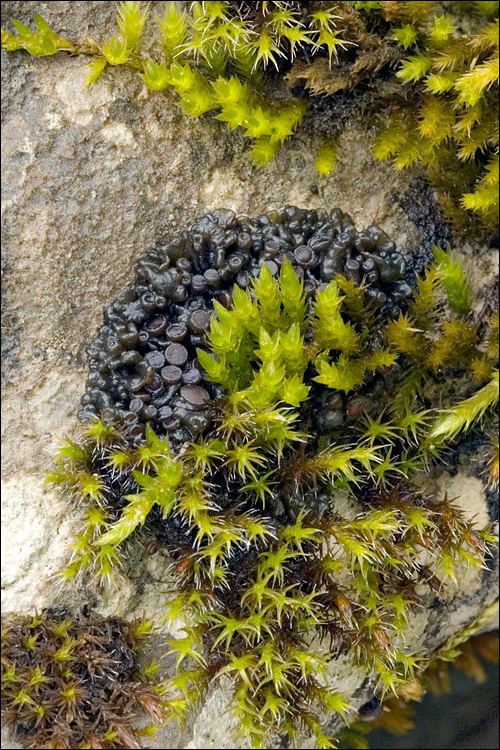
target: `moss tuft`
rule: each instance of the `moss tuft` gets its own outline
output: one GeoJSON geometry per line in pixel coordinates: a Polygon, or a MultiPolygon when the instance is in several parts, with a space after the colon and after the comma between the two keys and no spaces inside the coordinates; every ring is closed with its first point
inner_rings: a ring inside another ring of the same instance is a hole
{"type": "Polygon", "coordinates": [[[17,739],[25,748],[142,748],[140,737],[165,718],[165,710],[162,685],[153,666],[144,661],[144,640],[153,628],[152,623],[144,620],[125,622],[117,618],[102,618],[91,614],[74,618],[67,611],[52,609],[52,614],[48,611],[26,617],[8,615],[2,618],[2,722],[13,727],[17,739]],[[140,710],[147,714],[150,724],[149,729],[142,732],[136,730],[134,724],[135,713],[140,710]]]}

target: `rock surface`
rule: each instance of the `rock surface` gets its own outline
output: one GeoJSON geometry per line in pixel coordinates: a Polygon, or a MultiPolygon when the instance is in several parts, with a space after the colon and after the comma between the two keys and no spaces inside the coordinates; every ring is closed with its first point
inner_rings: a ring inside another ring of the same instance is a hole
{"type": "MultiPolygon", "coordinates": [[[[24,52],[2,53],[3,277],[4,327],[2,451],[3,473],[3,544],[2,603],[5,611],[27,612],[62,598],[73,608],[86,600],[104,613],[157,613],[168,596],[165,578],[166,558],[161,554],[137,563],[135,575],[112,592],[80,591],[61,592],[53,575],[61,566],[76,523],[65,502],[43,487],[43,473],[59,437],[77,430],[76,413],[86,380],[86,347],[102,322],[102,310],[132,279],[134,262],[165,235],[189,226],[196,218],[215,208],[226,207],[251,217],[288,203],[312,208],[337,206],[351,214],[360,228],[376,223],[384,229],[407,255],[418,249],[421,256],[428,252],[431,239],[443,229],[433,225],[434,207],[428,192],[422,192],[409,173],[396,173],[389,164],[374,161],[366,131],[354,124],[342,136],[339,166],[330,178],[315,173],[313,138],[305,127],[289,141],[266,170],[256,170],[245,156],[249,144],[208,115],[194,121],[175,107],[173,94],[147,91],[131,70],[115,69],[90,90],[82,88],[87,72],[84,58],[65,55],[34,59],[24,52]]],[[[430,651],[473,620],[497,595],[496,560],[489,568],[451,592],[448,602],[428,611],[415,622],[415,639],[430,651]]],[[[2,2],[2,26],[12,17],[29,24],[37,11],[61,34],[76,38],[86,32],[97,39],[112,32],[115,11],[113,2],[2,2]]],[[[172,728],[161,732],[151,747],[234,747],[224,710],[228,699],[227,689],[217,688],[183,734],[172,728]]],[[[486,522],[488,509],[480,463],[465,455],[453,472],[438,478],[440,490],[467,496],[466,510],[486,522]]],[[[463,260],[478,296],[484,298],[495,283],[496,253],[470,244],[463,248],[463,260]]],[[[337,688],[355,690],[364,682],[357,669],[346,665],[336,679],[337,688]]],[[[371,696],[372,684],[358,690],[352,704],[358,707],[371,696]]],[[[164,3],[155,1],[152,13],[161,13],[164,3]]]]}

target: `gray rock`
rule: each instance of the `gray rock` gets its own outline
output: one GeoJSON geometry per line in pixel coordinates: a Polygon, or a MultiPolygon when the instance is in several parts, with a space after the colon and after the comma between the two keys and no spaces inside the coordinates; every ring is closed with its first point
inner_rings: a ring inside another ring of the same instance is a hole
{"type": "MultiPolygon", "coordinates": [[[[209,115],[193,121],[175,106],[175,94],[146,91],[136,73],[123,67],[106,74],[92,89],[83,89],[87,60],[62,53],[48,59],[2,51],[3,287],[4,320],[3,409],[3,544],[2,601],[5,611],[27,612],[61,599],[74,607],[87,600],[103,613],[132,614],[159,611],[168,598],[165,557],[160,554],[145,561],[138,558],[134,577],[122,581],[113,593],[92,588],[62,592],[54,575],[61,566],[78,522],[68,504],[43,486],[43,473],[60,436],[76,432],[76,413],[86,380],[86,347],[102,322],[102,310],[132,279],[133,262],[160,239],[189,225],[205,212],[222,206],[251,217],[287,203],[312,208],[338,206],[352,215],[360,228],[378,223],[406,255],[422,245],[420,232],[394,197],[408,192],[412,174],[395,172],[388,163],[374,162],[367,132],[354,124],[342,134],[339,167],[330,178],[314,172],[315,138],[305,128],[290,140],[265,170],[255,170],[245,155],[248,146],[239,132],[232,132],[209,115]]],[[[429,652],[474,620],[496,596],[496,566],[461,584],[439,608],[425,610],[413,624],[417,644],[429,652]]],[[[2,25],[12,16],[28,24],[37,10],[62,35],[100,37],[113,29],[114,2],[2,2],[2,25]]],[[[215,687],[198,717],[192,717],[185,733],[163,729],[151,747],[234,747],[227,715],[228,689],[215,687]]],[[[463,250],[464,263],[480,298],[495,281],[495,254],[470,244],[463,250]]],[[[440,477],[442,491],[469,482],[467,512],[488,518],[484,484],[469,463],[454,477],[440,477]]],[[[337,689],[355,691],[355,708],[369,698],[373,685],[359,689],[365,677],[355,665],[338,662],[331,681],[337,689]]],[[[160,12],[165,3],[153,3],[153,13],[160,12]]]]}

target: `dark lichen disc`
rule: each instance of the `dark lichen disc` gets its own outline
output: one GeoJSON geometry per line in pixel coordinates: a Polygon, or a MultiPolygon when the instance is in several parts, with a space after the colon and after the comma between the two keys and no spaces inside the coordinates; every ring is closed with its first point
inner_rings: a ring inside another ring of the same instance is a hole
{"type": "Polygon", "coordinates": [[[196,347],[207,347],[206,333],[213,310],[212,301],[216,299],[226,306],[230,305],[233,285],[248,288],[264,262],[277,275],[285,257],[291,262],[298,276],[303,277],[306,293],[313,299],[319,286],[328,283],[339,273],[366,286],[365,297],[385,316],[396,317],[413,292],[406,280],[406,262],[394,243],[380,228],[373,225],[362,231],[356,230],[352,218],[340,210],[310,210],[287,206],[253,219],[238,217],[229,209],[216,210],[200,218],[190,229],[170,237],[140,259],[136,267],[136,280],[104,311],[105,322],[88,351],[90,371],[79,417],[85,422],[101,414],[120,420],[130,441],[142,439],[145,422],[150,422],[158,434],[169,434],[174,447],[199,435],[210,425],[211,402],[221,396],[220,388],[204,380],[204,373],[196,357],[196,347]]]}

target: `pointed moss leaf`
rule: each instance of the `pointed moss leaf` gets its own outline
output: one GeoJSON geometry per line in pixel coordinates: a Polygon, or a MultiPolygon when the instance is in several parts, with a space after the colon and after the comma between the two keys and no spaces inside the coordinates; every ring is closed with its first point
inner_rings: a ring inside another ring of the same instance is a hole
{"type": "Polygon", "coordinates": [[[417,30],[409,24],[405,24],[405,25],[399,28],[395,28],[393,31],[393,38],[402,46],[406,49],[411,46],[416,42],[417,38],[417,30]]]}
{"type": "Polygon", "coordinates": [[[168,87],[170,82],[169,79],[170,72],[168,67],[164,64],[158,64],[151,60],[145,60],[143,64],[143,72],[141,76],[145,84],[152,90],[162,90],[168,87]]]}
{"type": "Polygon", "coordinates": [[[275,331],[271,337],[264,327],[261,327],[259,334],[259,342],[260,348],[255,351],[256,355],[260,358],[262,362],[270,361],[272,362],[276,362],[280,359],[281,353],[280,331],[275,331]]]}
{"type": "Polygon", "coordinates": [[[216,439],[213,439],[206,442],[193,443],[189,446],[188,455],[194,459],[195,469],[200,469],[204,471],[209,467],[211,462],[222,457],[225,451],[226,445],[224,441],[216,439]]]}
{"type": "Polygon", "coordinates": [[[462,202],[465,207],[470,209],[485,217],[492,217],[498,215],[499,205],[499,158],[498,154],[491,158],[486,167],[484,174],[477,184],[473,193],[465,193],[462,197],[462,202]]]}
{"type": "Polygon", "coordinates": [[[444,15],[435,18],[432,26],[429,31],[429,38],[433,43],[438,45],[442,44],[448,40],[455,30],[455,27],[448,16],[444,15]]]}
{"type": "Polygon", "coordinates": [[[432,144],[438,144],[446,140],[452,136],[455,123],[455,115],[454,110],[449,107],[445,101],[441,101],[439,97],[425,95],[423,101],[421,108],[418,128],[421,135],[428,139],[432,144]]]}
{"type": "Polygon", "coordinates": [[[383,367],[389,367],[395,364],[397,360],[397,353],[384,350],[380,350],[375,352],[364,360],[364,366],[368,369],[373,371],[383,367]]]}
{"type": "Polygon", "coordinates": [[[403,122],[396,122],[395,126],[385,127],[381,128],[377,134],[373,152],[377,159],[386,159],[395,156],[406,141],[407,137],[406,129],[403,122]]]}
{"type": "Polygon", "coordinates": [[[315,168],[320,174],[327,175],[334,171],[339,155],[339,148],[335,143],[325,142],[319,149],[315,163],[315,168]]]}
{"type": "Polygon", "coordinates": [[[23,48],[23,45],[20,36],[13,35],[1,27],[1,46],[8,51],[15,51],[23,48]]]}
{"type": "Polygon", "coordinates": [[[261,307],[264,312],[269,311],[272,313],[279,309],[279,297],[278,286],[272,275],[270,270],[266,263],[262,263],[258,278],[253,281],[253,291],[261,307]]]}
{"type": "Polygon", "coordinates": [[[474,346],[476,339],[476,333],[475,326],[462,318],[462,319],[446,321],[442,326],[441,335],[433,341],[432,346],[428,352],[427,361],[431,367],[436,368],[443,365],[460,366],[470,355],[474,350],[474,346]]]}
{"type": "Polygon", "coordinates": [[[88,72],[87,76],[85,80],[85,86],[89,87],[96,83],[104,71],[108,63],[105,57],[97,57],[89,64],[88,68],[88,72]]]}
{"type": "Polygon", "coordinates": [[[252,42],[256,52],[255,63],[258,64],[262,61],[265,67],[270,63],[274,64],[277,69],[278,65],[278,61],[277,58],[285,56],[284,52],[275,44],[273,37],[269,29],[265,28],[260,33],[258,37],[252,42]]]}
{"type": "Polygon", "coordinates": [[[155,486],[156,481],[156,477],[151,476],[148,474],[138,471],[133,471],[133,477],[137,484],[141,487],[145,489],[150,489],[155,486]]]}
{"type": "Polygon", "coordinates": [[[215,101],[207,85],[203,84],[192,90],[182,93],[179,104],[192,118],[197,117],[213,109],[216,105],[215,101]]]}
{"type": "Polygon", "coordinates": [[[168,442],[166,438],[162,439],[157,436],[150,424],[151,423],[146,423],[145,434],[147,444],[165,456],[172,457],[171,451],[168,442]]]}
{"type": "Polygon", "coordinates": [[[219,76],[212,84],[218,103],[224,106],[238,104],[250,97],[250,90],[247,84],[234,77],[227,79],[221,76],[219,76]]]}
{"type": "Polygon", "coordinates": [[[452,89],[457,81],[458,75],[452,72],[445,72],[441,74],[433,73],[426,76],[425,82],[426,90],[434,94],[442,94],[452,89]]]}
{"type": "Polygon", "coordinates": [[[414,293],[414,298],[409,305],[409,309],[410,317],[414,324],[423,331],[431,330],[435,327],[439,310],[438,306],[441,301],[443,294],[442,274],[438,270],[436,266],[432,266],[426,270],[425,278],[419,277],[417,280],[417,288],[414,293]]]}
{"type": "MultiPolygon", "coordinates": [[[[235,103],[233,104],[223,105],[220,114],[215,115],[215,119],[225,122],[230,129],[233,130],[240,126],[245,126],[249,113],[247,107],[242,103],[235,103]]],[[[277,150],[272,143],[273,152],[267,160],[273,157],[277,150]]],[[[266,154],[262,153],[262,163],[266,163],[264,160],[266,154]]],[[[261,139],[264,141],[267,139],[261,139]]]]}
{"type": "MultiPolygon", "coordinates": [[[[213,303],[213,307],[217,315],[217,318],[219,322],[228,327],[234,326],[235,327],[240,327],[240,323],[236,319],[232,310],[227,310],[221,303],[214,299],[213,303]]],[[[211,322],[216,321],[212,317],[211,322]]]]}
{"type": "Polygon", "coordinates": [[[420,331],[413,323],[407,315],[401,313],[398,319],[389,321],[387,334],[388,340],[397,350],[403,353],[416,355],[420,351],[421,345],[420,339],[418,335],[420,331]]]}
{"type": "Polygon", "coordinates": [[[457,100],[459,105],[473,106],[477,104],[484,95],[485,90],[491,87],[499,78],[499,59],[498,52],[495,56],[476,66],[471,70],[460,77],[455,84],[455,89],[459,92],[457,100]]]}
{"type": "Polygon", "coordinates": [[[310,387],[305,385],[302,380],[298,375],[295,375],[291,378],[285,378],[281,389],[282,399],[284,402],[296,407],[300,406],[300,403],[307,399],[310,387]]]}
{"type": "Polygon", "coordinates": [[[260,453],[257,447],[252,443],[248,443],[241,445],[236,445],[231,449],[226,451],[226,463],[231,469],[237,473],[245,480],[249,475],[254,481],[257,479],[256,468],[265,465],[265,459],[260,453]]]}
{"type": "Polygon", "coordinates": [[[74,45],[67,39],[60,36],[52,30],[48,23],[38,14],[35,14],[34,21],[40,33],[39,35],[33,35],[33,37],[39,37],[42,45],[46,51],[44,54],[53,54],[50,48],[54,47],[56,51],[62,49],[70,51],[74,49],[74,45]]]}
{"type": "Polygon", "coordinates": [[[12,19],[12,23],[14,27],[15,27],[19,34],[28,37],[34,34],[33,33],[29,27],[18,21],[14,19],[12,19]]]}
{"type": "Polygon", "coordinates": [[[309,42],[310,40],[308,33],[297,26],[283,28],[282,35],[288,40],[290,47],[290,53],[291,59],[294,59],[296,52],[296,47],[300,47],[309,42]]]}
{"type": "Polygon", "coordinates": [[[91,422],[85,427],[85,434],[91,438],[99,446],[111,443],[119,437],[119,433],[114,424],[107,424],[102,418],[91,422]]]}
{"type": "Polygon", "coordinates": [[[337,58],[339,50],[344,49],[349,45],[355,44],[347,39],[340,38],[338,31],[331,31],[323,27],[319,32],[314,44],[319,47],[324,46],[327,48],[329,61],[331,66],[332,58],[337,58]]]}
{"type": "Polygon", "coordinates": [[[281,288],[285,298],[289,298],[297,300],[301,298],[303,291],[303,280],[297,276],[289,259],[284,257],[279,276],[281,288]]]}
{"type": "Polygon", "coordinates": [[[68,459],[72,463],[82,463],[84,464],[91,459],[92,451],[90,447],[83,444],[80,444],[67,438],[65,438],[55,457],[56,461],[64,461],[64,459],[68,459]]]}
{"type": "Polygon", "coordinates": [[[212,317],[210,323],[210,332],[209,337],[212,350],[218,354],[229,354],[237,350],[241,345],[244,338],[244,328],[242,324],[234,314],[235,313],[227,311],[222,305],[214,301],[214,308],[217,313],[217,318],[212,317]]]}
{"type": "Polygon", "coordinates": [[[278,393],[285,375],[285,369],[284,365],[277,365],[275,362],[269,361],[264,362],[259,371],[254,374],[254,379],[252,384],[248,391],[248,402],[258,408],[270,406],[276,402],[278,393]]]}
{"type": "Polygon", "coordinates": [[[349,322],[344,322],[340,312],[340,308],[343,298],[335,281],[331,281],[325,290],[320,290],[317,294],[315,305],[316,318],[314,322],[318,342],[325,348],[336,349],[345,354],[353,353],[359,350],[359,338],[353,325],[349,322]]]}
{"type": "Polygon", "coordinates": [[[311,12],[310,17],[315,28],[322,29],[333,30],[335,27],[337,17],[336,12],[334,7],[323,8],[315,9],[311,12]]]}
{"type": "Polygon", "coordinates": [[[338,447],[327,449],[321,456],[321,466],[333,475],[344,476],[351,480],[355,480],[355,462],[361,464],[366,470],[371,472],[375,464],[380,463],[381,459],[379,448],[375,447],[363,447],[359,446],[356,448],[348,448],[338,447]]]}
{"type": "Polygon", "coordinates": [[[53,35],[54,33],[48,23],[37,13],[34,18],[35,25],[36,25],[39,31],[47,36],[53,35]]]}
{"type": "Polygon", "coordinates": [[[394,533],[398,530],[400,522],[399,514],[395,510],[387,509],[385,510],[377,510],[373,511],[354,522],[354,526],[358,528],[362,531],[367,530],[376,536],[388,533],[394,533]]]}
{"type": "Polygon", "coordinates": [[[352,710],[352,708],[345,699],[347,694],[341,694],[333,692],[328,692],[325,702],[327,707],[330,712],[334,712],[340,714],[344,719],[348,711],[352,710]]]}
{"type": "Polygon", "coordinates": [[[74,45],[68,40],[53,32],[47,22],[38,14],[36,14],[34,20],[39,33],[33,32],[24,24],[12,19],[12,23],[18,32],[18,38],[2,29],[2,46],[6,49],[12,51],[18,49],[24,49],[34,56],[49,56],[61,49],[69,51],[74,50],[74,45]]]}
{"type": "Polygon", "coordinates": [[[331,281],[325,289],[320,289],[316,296],[315,305],[314,305],[316,314],[320,319],[327,317],[339,308],[342,300],[338,286],[335,281],[331,281]]]}
{"type": "Polygon", "coordinates": [[[303,289],[303,279],[297,276],[289,260],[285,258],[282,264],[280,272],[281,299],[285,311],[292,321],[298,323],[303,329],[306,313],[306,301],[303,289]]]}
{"type": "Polygon", "coordinates": [[[315,727],[313,731],[314,731],[315,741],[315,747],[319,750],[335,750],[339,746],[336,738],[326,735],[319,727],[315,727]]]}
{"type": "Polygon", "coordinates": [[[343,274],[338,274],[335,280],[338,287],[344,296],[342,301],[351,316],[357,318],[368,320],[370,316],[369,311],[364,303],[365,288],[363,284],[357,284],[353,279],[347,279],[343,274]]]}
{"type": "Polygon", "coordinates": [[[176,489],[181,481],[182,473],[182,464],[171,459],[167,459],[159,463],[157,473],[156,481],[160,493],[166,490],[176,489]]]}
{"type": "Polygon", "coordinates": [[[284,540],[289,541],[295,545],[299,545],[305,541],[315,541],[319,539],[321,535],[319,528],[304,526],[305,514],[300,513],[294,525],[283,530],[282,535],[284,540]]]}
{"type": "Polygon", "coordinates": [[[350,323],[345,323],[339,314],[331,317],[329,321],[322,321],[317,327],[317,339],[324,347],[337,350],[346,355],[356,353],[359,349],[359,338],[354,326],[350,323]]]}
{"type": "Polygon", "coordinates": [[[315,381],[336,390],[347,392],[351,391],[354,387],[363,383],[366,366],[363,361],[350,359],[341,354],[336,362],[328,362],[323,359],[317,360],[317,366],[320,374],[314,378],[315,381]]]}
{"type": "Polygon", "coordinates": [[[269,112],[261,107],[255,107],[249,110],[245,125],[246,129],[245,135],[248,137],[258,138],[264,136],[271,136],[271,124],[269,112]]]}
{"type": "Polygon", "coordinates": [[[294,110],[286,110],[286,109],[274,115],[269,109],[267,113],[268,121],[268,133],[270,137],[270,142],[279,144],[292,134],[296,123],[296,118],[294,110]]]}
{"type": "Polygon", "coordinates": [[[271,142],[270,138],[264,137],[255,140],[253,147],[247,152],[248,155],[252,160],[255,166],[260,167],[265,166],[268,162],[272,160],[279,150],[279,142],[271,142]]]}
{"type": "Polygon", "coordinates": [[[224,374],[224,368],[218,360],[212,357],[209,353],[202,349],[197,349],[197,358],[203,368],[206,372],[208,379],[213,382],[217,382],[223,384],[226,382],[226,378],[224,374]]]}
{"type": "Polygon", "coordinates": [[[182,94],[192,89],[196,83],[196,71],[188,64],[181,64],[174,61],[170,66],[170,83],[177,92],[177,93],[182,94]]]}
{"type": "Polygon", "coordinates": [[[406,83],[416,81],[422,78],[429,70],[432,64],[432,58],[428,55],[422,53],[418,55],[411,56],[402,62],[400,69],[397,71],[396,76],[401,79],[406,83]]]}
{"type": "Polygon", "coordinates": [[[130,50],[128,49],[126,40],[115,33],[102,47],[102,53],[109,64],[115,66],[123,64],[130,58],[130,50]]]}
{"type": "Polygon", "coordinates": [[[260,327],[260,323],[257,305],[248,292],[235,285],[233,291],[233,314],[242,324],[245,328],[253,333],[259,332],[260,327]]]}
{"type": "Polygon", "coordinates": [[[158,23],[162,34],[162,39],[164,50],[168,59],[173,59],[180,51],[181,45],[185,42],[187,32],[186,15],[184,10],[180,11],[176,2],[170,0],[167,5],[164,15],[157,18],[158,23]]]}
{"type": "Polygon", "coordinates": [[[284,361],[286,365],[287,371],[295,372],[302,375],[308,364],[309,360],[307,352],[304,348],[304,340],[300,332],[300,328],[298,323],[293,323],[287,331],[281,331],[280,335],[281,353],[284,361]]]}

